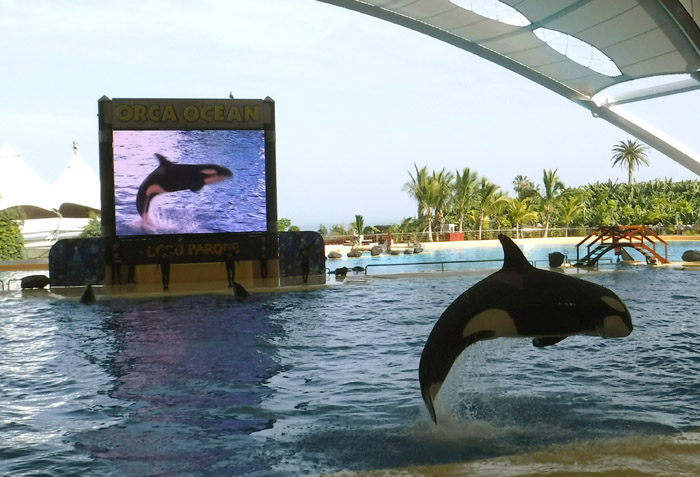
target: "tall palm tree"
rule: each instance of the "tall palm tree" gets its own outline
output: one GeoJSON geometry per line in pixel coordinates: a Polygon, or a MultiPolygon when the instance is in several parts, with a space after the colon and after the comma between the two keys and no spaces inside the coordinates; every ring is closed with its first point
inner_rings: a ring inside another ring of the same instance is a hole
{"type": "Polygon", "coordinates": [[[492,204],[489,211],[492,219],[497,223],[499,234],[501,231],[501,227],[502,223],[501,219],[507,212],[510,200],[506,193],[499,190],[496,195],[492,204]]]}
{"type": "Polygon", "coordinates": [[[355,215],[355,221],[354,226],[356,230],[358,245],[358,247],[362,245],[364,225],[364,219],[362,215],[355,215]]]}
{"type": "Polygon", "coordinates": [[[420,169],[417,166],[414,162],[415,176],[409,172],[410,181],[406,182],[403,187],[403,191],[407,192],[409,195],[417,201],[417,216],[422,216],[424,213],[426,199],[428,192],[428,183],[429,173],[427,165],[420,169]]]}
{"type": "Polygon", "coordinates": [[[433,172],[431,176],[431,181],[434,182],[435,192],[435,197],[434,208],[436,223],[436,227],[439,232],[444,222],[445,209],[452,199],[453,181],[454,177],[452,173],[443,168],[439,173],[433,172]]]}
{"type": "Polygon", "coordinates": [[[508,207],[508,213],[512,221],[516,227],[516,238],[521,238],[521,229],[523,224],[536,220],[537,216],[536,212],[530,209],[530,198],[519,199],[517,198],[513,198],[509,200],[508,207]]]}
{"type": "Polygon", "coordinates": [[[414,163],[415,171],[415,176],[409,172],[411,180],[404,184],[403,190],[407,192],[418,201],[418,216],[425,215],[427,220],[428,237],[429,241],[433,241],[432,228],[432,220],[435,209],[440,209],[441,205],[444,200],[445,177],[444,170],[439,174],[432,173],[430,176],[426,165],[420,171],[414,163]]]}
{"type": "Polygon", "coordinates": [[[578,217],[584,213],[586,208],[584,200],[581,195],[569,195],[564,198],[562,205],[562,214],[565,224],[565,236],[568,236],[570,224],[578,217]]]}
{"type": "Polygon", "coordinates": [[[547,238],[551,218],[554,212],[560,203],[561,195],[565,188],[564,184],[562,183],[557,174],[557,169],[553,170],[543,170],[543,179],[544,193],[540,204],[545,220],[545,226],[544,237],[547,238]]]}
{"type": "Polygon", "coordinates": [[[538,188],[530,178],[526,176],[521,175],[517,175],[513,181],[513,189],[517,195],[518,199],[522,199],[535,196],[539,193],[538,188]]]}
{"type": "Polygon", "coordinates": [[[620,167],[628,169],[628,184],[634,184],[633,171],[642,165],[649,165],[649,161],[646,155],[646,151],[650,148],[637,140],[628,140],[626,141],[621,141],[615,145],[612,149],[613,156],[610,158],[613,162],[613,167],[620,164],[620,167]]]}
{"type": "Polygon", "coordinates": [[[497,193],[500,187],[484,177],[482,177],[477,189],[476,194],[477,201],[476,204],[476,209],[478,213],[478,237],[481,241],[482,235],[483,223],[486,217],[490,214],[495,202],[498,200],[505,200],[502,195],[500,198],[497,193]]]}
{"type": "Polygon", "coordinates": [[[463,232],[464,220],[475,199],[475,194],[478,178],[478,174],[470,170],[467,166],[462,172],[456,171],[453,194],[454,206],[457,213],[459,226],[459,232],[463,232]]]}

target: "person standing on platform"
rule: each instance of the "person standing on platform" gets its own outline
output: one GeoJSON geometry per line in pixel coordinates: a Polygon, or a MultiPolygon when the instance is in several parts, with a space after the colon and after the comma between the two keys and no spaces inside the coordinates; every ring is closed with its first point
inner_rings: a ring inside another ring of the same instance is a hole
{"type": "Polygon", "coordinates": [[[168,291],[169,290],[170,272],[170,258],[168,250],[164,250],[159,257],[159,261],[156,265],[157,268],[160,267],[162,276],[163,290],[168,291]]]}
{"type": "Polygon", "coordinates": [[[127,267],[127,284],[136,284],[135,277],[135,251],[133,247],[134,246],[133,242],[131,243],[127,243],[127,246],[125,250],[124,257],[127,267]]]}
{"type": "Polygon", "coordinates": [[[112,284],[117,284],[121,285],[121,273],[122,259],[120,249],[120,245],[118,241],[115,241],[112,246],[111,269],[111,274],[112,284]]]}
{"type": "Polygon", "coordinates": [[[223,262],[225,263],[228,283],[228,287],[232,287],[235,281],[235,263],[237,255],[233,250],[229,249],[224,254],[223,262]]]}
{"type": "Polygon", "coordinates": [[[267,248],[266,239],[265,235],[261,235],[260,252],[260,260],[261,278],[267,278],[267,248]]]}
{"type": "Polygon", "coordinates": [[[307,283],[310,270],[310,250],[315,243],[307,244],[302,237],[301,243],[299,255],[300,255],[302,271],[302,277],[303,283],[307,283]]]}

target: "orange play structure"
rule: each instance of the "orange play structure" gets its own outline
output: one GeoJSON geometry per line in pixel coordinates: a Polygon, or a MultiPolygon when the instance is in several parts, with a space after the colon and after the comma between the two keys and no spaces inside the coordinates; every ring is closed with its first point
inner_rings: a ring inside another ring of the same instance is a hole
{"type": "Polygon", "coordinates": [[[632,226],[606,226],[600,227],[577,244],[577,260],[574,266],[581,266],[590,267],[595,266],[602,256],[611,250],[615,250],[617,254],[624,247],[632,248],[641,253],[649,264],[668,264],[667,243],[662,238],[645,226],[634,225],[632,226]],[[582,246],[586,246],[586,254],[583,258],[579,258],[579,251],[582,246]],[[657,244],[663,245],[663,255],[657,251],[657,244]]]}

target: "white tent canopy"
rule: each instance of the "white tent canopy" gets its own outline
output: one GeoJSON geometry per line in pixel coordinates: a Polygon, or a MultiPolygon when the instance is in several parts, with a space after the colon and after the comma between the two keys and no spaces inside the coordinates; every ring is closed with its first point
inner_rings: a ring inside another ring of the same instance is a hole
{"type": "Polygon", "coordinates": [[[63,217],[87,217],[89,211],[100,211],[100,181],[82,157],[77,154],[77,148],[74,148],[74,152],[69,161],[67,167],[52,186],[52,196],[58,205],[57,209],[63,217]]]}
{"type": "Polygon", "coordinates": [[[66,169],[51,186],[27,165],[18,153],[8,146],[4,144],[0,150],[0,210],[19,208],[27,219],[58,217],[58,216],[87,218],[90,211],[100,212],[100,181],[84,159],[77,154],[77,149],[74,145],[74,154],[70,157],[66,169]]]}
{"type": "Polygon", "coordinates": [[[0,211],[15,208],[21,209],[27,218],[43,218],[57,216],[53,210],[57,206],[52,198],[51,188],[48,183],[33,171],[31,167],[26,164],[19,154],[7,145],[3,145],[0,149],[0,211]]]}
{"type": "Polygon", "coordinates": [[[74,143],[74,150],[65,170],[51,186],[27,165],[19,154],[7,145],[0,148],[0,210],[15,210],[23,220],[21,229],[25,242],[25,249],[30,258],[45,256],[56,239],[78,237],[88,222],[89,212],[100,212],[100,181],[90,168],[85,160],[77,154],[77,147],[74,143]]]}

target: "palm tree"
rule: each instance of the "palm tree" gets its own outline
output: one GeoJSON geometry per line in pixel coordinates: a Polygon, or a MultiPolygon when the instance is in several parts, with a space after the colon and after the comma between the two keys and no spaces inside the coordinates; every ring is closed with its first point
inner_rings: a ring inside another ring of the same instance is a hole
{"type": "Polygon", "coordinates": [[[501,227],[502,223],[501,219],[507,212],[510,201],[510,199],[507,194],[499,190],[496,195],[492,204],[489,211],[492,219],[495,221],[498,227],[498,233],[502,232],[501,231],[501,227]]]}
{"type": "Polygon", "coordinates": [[[516,228],[516,238],[521,238],[521,226],[525,223],[533,221],[537,219],[537,213],[530,209],[530,198],[519,199],[517,198],[511,198],[508,204],[508,212],[510,217],[516,228]]]}
{"type": "Polygon", "coordinates": [[[452,199],[453,179],[454,177],[451,172],[447,171],[443,168],[438,174],[433,171],[430,181],[434,183],[433,187],[435,187],[434,208],[436,223],[436,227],[439,232],[444,222],[445,209],[451,200],[452,199]]]}
{"type": "Polygon", "coordinates": [[[610,158],[613,162],[613,167],[620,164],[620,167],[628,169],[628,184],[634,184],[633,171],[642,164],[649,165],[649,161],[646,155],[646,151],[650,148],[637,140],[628,140],[626,141],[621,141],[615,145],[612,149],[613,156],[610,158]]]}
{"type": "Polygon", "coordinates": [[[464,219],[475,200],[475,192],[478,179],[478,174],[475,172],[471,172],[470,168],[466,167],[462,172],[456,171],[453,195],[453,203],[457,213],[459,226],[459,232],[463,232],[464,219]]]}
{"type": "Polygon", "coordinates": [[[517,195],[518,199],[522,199],[535,196],[539,193],[538,187],[534,183],[529,177],[521,175],[517,175],[513,181],[513,189],[517,195]]]}
{"type": "Polygon", "coordinates": [[[364,220],[362,215],[355,215],[355,221],[354,225],[357,236],[358,246],[362,245],[364,225],[364,220]]]}
{"type": "Polygon", "coordinates": [[[566,188],[557,175],[557,169],[553,170],[543,170],[543,176],[544,194],[542,195],[541,206],[545,219],[545,226],[544,237],[548,238],[548,233],[550,221],[553,214],[559,204],[562,192],[566,188]]]}
{"type": "Polygon", "coordinates": [[[429,241],[433,241],[432,230],[432,220],[433,214],[436,209],[440,209],[444,196],[444,185],[445,175],[441,173],[437,175],[433,172],[432,176],[428,175],[427,165],[420,169],[414,164],[416,172],[415,178],[409,171],[411,181],[404,184],[403,190],[407,192],[418,201],[418,215],[426,215],[427,221],[428,237],[429,241]]]}
{"type": "Polygon", "coordinates": [[[565,224],[565,236],[568,237],[569,227],[573,220],[583,214],[586,208],[583,197],[580,195],[567,195],[564,199],[562,205],[562,214],[565,224]]]}
{"type": "Polygon", "coordinates": [[[417,217],[427,215],[428,223],[429,238],[432,242],[432,231],[431,227],[432,219],[432,210],[427,206],[430,200],[430,179],[427,165],[419,169],[414,162],[415,176],[409,172],[410,181],[404,184],[403,189],[406,192],[417,201],[417,217]]]}
{"type": "Polygon", "coordinates": [[[478,239],[481,240],[484,219],[490,214],[496,200],[504,200],[503,196],[499,197],[497,193],[500,186],[496,185],[486,178],[482,177],[476,192],[477,203],[476,204],[476,208],[478,215],[478,239]]]}

